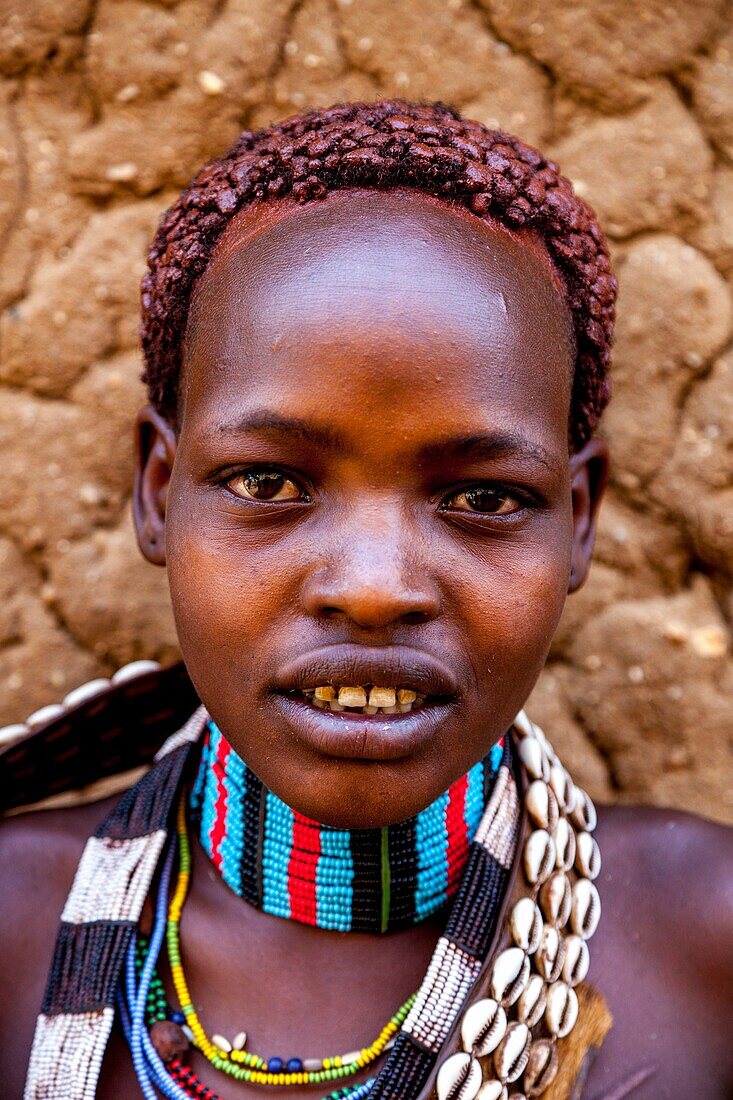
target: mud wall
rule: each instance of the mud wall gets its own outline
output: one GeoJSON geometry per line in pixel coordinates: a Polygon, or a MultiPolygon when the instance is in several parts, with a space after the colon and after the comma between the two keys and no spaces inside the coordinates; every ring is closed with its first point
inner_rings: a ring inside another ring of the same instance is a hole
{"type": "Polygon", "coordinates": [[[0,551],[0,721],[16,721],[85,680],[142,655],[171,659],[177,649],[162,573],[139,559],[130,525],[131,419],[142,396],[136,338],[138,285],[147,244],[158,217],[204,160],[226,148],[240,131],[309,106],[386,94],[442,99],[491,126],[505,127],[553,154],[596,209],[611,237],[621,285],[614,373],[615,397],[604,422],[614,458],[614,482],[603,512],[595,565],[587,586],[571,600],[531,708],[594,796],[669,804],[733,821],[733,660],[730,653],[733,590],[733,18],[725,0],[603,0],[227,0],[3,0],[0,4],[0,551]]]}

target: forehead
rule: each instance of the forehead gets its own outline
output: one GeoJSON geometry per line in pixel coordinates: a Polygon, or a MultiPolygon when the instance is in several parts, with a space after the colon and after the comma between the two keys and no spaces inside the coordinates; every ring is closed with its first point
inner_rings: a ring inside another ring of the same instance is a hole
{"type": "Polygon", "coordinates": [[[495,404],[511,390],[526,412],[538,410],[564,433],[566,427],[574,350],[571,319],[557,274],[539,237],[478,218],[464,208],[410,189],[383,192],[366,189],[331,193],[326,200],[301,206],[287,199],[238,213],[222,235],[192,298],[184,348],[182,391],[185,419],[192,404],[198,409],[249,401],[262,382],[285,402],[301,388],[330,386],[348,399],[370,385],[388,399],[408,390],[429,400],[432,394],[457,405],[484,400],[495,404]]]}

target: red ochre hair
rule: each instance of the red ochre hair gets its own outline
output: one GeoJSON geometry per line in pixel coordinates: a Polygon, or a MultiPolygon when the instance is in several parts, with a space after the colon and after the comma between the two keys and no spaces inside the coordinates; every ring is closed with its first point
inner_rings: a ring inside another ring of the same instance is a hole
{"type": "Polygon", "coordinates": [[[513,135],[488,128],[440,102],[419,104],[399,99],[341,104],[300,114],[256,132],[244,131],[228,153],[205,166],[163,217],[150,248],[147,272],[142,281],[142,342],[146,363],[143,377],[154,405],[172,424],[176,421],[181,352],[192,288],[205,269],[218,238],[233,215],[245,206],[290,195],[300,203],[316,201],[335,189],[410,187],[461,203],[478,217],[489,215],[512,229],[530,227],[540,234],[561,281],[573,321],[577,352],[569,421],[569,445],[576,450],[592,436],[611,393],[608,376],[617,284],[610,266],[607,244],[591,208],[573,192],[572,183],[560,173],[558,165],[513,135]]]}

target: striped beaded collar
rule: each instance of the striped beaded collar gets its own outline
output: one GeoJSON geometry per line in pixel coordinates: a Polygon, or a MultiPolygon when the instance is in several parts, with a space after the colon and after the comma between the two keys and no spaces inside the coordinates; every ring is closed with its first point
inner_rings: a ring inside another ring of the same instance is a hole
{"type": "Polygon", "coordinates": [[[265,912],[327,929],[342,931],[387,932],[415,924],[441,908],[455,894],[502,757],[504,739],[423,811],[406,821],[379,829],[345,830],[323,826],[291,809],[264,785],[234,750],[211,720],[207,726],[199,769],[191,794],[192,817],[204,850],[230,889],[265,912]]]}

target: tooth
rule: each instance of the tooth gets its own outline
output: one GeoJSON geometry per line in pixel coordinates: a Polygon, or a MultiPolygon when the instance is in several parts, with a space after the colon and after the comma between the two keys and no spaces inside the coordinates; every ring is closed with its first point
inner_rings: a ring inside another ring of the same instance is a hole
{"type": "Polygon", "coordinates": [[[417,693],[409,689],[399,689],[397,693],[397,701],[401,704],[414,703],[417,698],[417,693]]]}
{"type": "Polygon", "coordinates": [[[370,690],[369,699],[369,705],[383,708],[395,705],[396,699],[395,690],[390,688],[374,687],[370,690]]]}
{"type": "Polygon", "coordinates": [[[324,686],[315,687],[315,698],[327,702],[336,698],[336,692],[333,686],[329,685],[324,686]]]}
{"type": "Polygon", "coordinates": [[[367,714],[376,714],[378,710],[378,706],[367,705],[363,708],[363,712],[367,714]]]}
{"type": "Polygon", "coordinates": [[[326,702],[316,697],[311,700],[313,705],[320,709],[326,709],[326,702]]]}
{"type": "Polygon", "coordinates": [[[399,713],[399,707],[395,705],[393,706],[389,706],[381,708],[382,713],[389,714],[399,713]]]}
{"type": "Polygon", "coordinates": [[[366,693],[363,687],[343,687],[339,690],[338,697],[338,702],[343,707],[362,707],[366,705],[367,701],[366,693]]]}
{"type": "Polygon", "coordinates": [[[329,701],[330,710],[336,712],[340,712],[345,709],[337,700],[333,699],[329,701]]]}
{"type": "Polygon", "coordinates": [[[411,712],[413,706],[413,702],[408,702],[399,704],[398,709],[400,713],[407,713],[411,712]]]}

